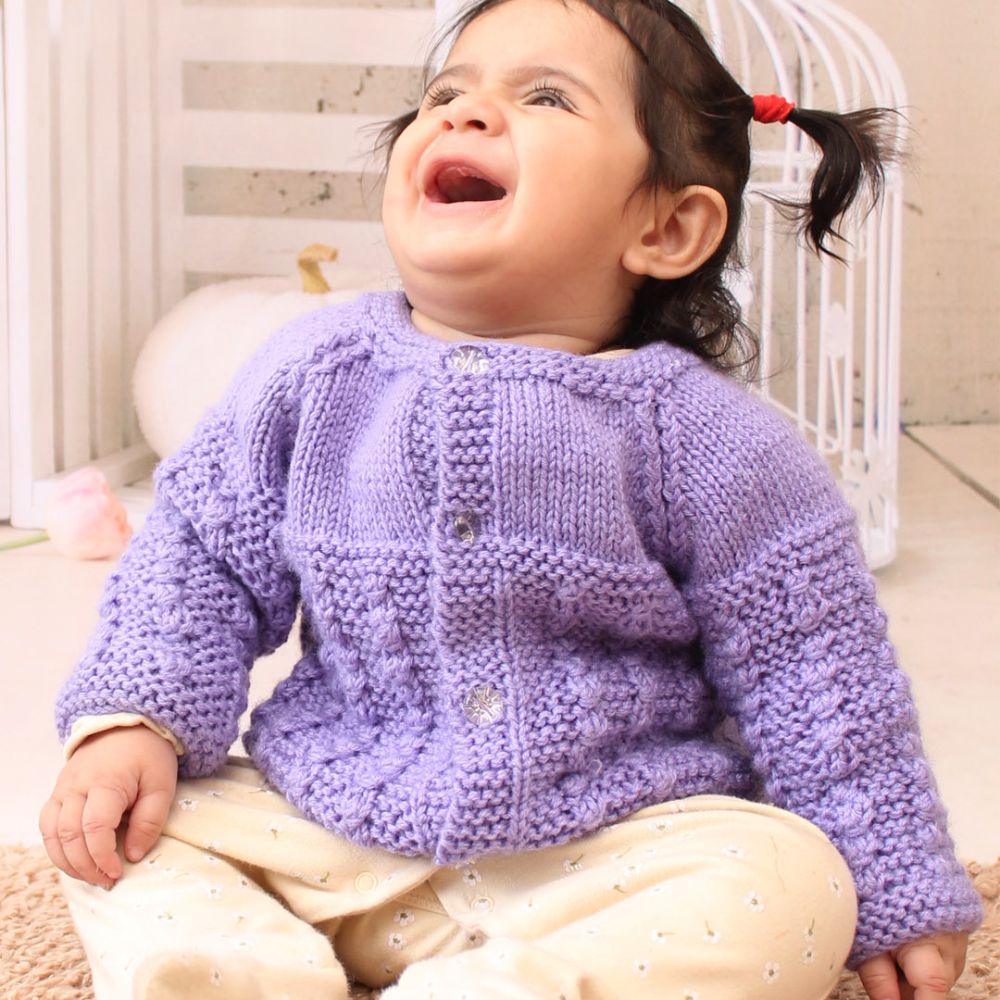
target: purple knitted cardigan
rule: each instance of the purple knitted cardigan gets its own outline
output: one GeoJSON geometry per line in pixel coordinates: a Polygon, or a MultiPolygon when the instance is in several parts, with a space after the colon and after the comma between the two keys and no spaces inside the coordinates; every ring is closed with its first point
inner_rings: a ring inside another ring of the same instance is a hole
{"type": "Polygon", "coordinates": [[[504,342],[448,343],[415,330],[402,293],[376,293],[305,316],[282,329],[243,369],[223,402],[207,414],[188,443],[156,470],[157,503],[106,585],[99,627],[57,700],[57,726],[63,740],[77,717],[129,710],[160,722],[184,741],[181,776],[205,776],[223,764],[247,702],[250,665],[285,641],[302,601],[301,661],[253,713],[245,744],[258,769],[304,814],[358,842],[447,862],[562,843],[652,803],[703,792],[765,798],[819,825],[844,856],[855,878],[861,910],[850,965],[928,932],[974,928],[981,918],[979,899],[958,861],[921,743],[908,680],[899,668],[856,537],[855,517],[820,459],[782,415],[683,349],[660,342],[611,360],[504,342]],[[722,737],[726,717],[735,719],[739,740],[722,737]]]}

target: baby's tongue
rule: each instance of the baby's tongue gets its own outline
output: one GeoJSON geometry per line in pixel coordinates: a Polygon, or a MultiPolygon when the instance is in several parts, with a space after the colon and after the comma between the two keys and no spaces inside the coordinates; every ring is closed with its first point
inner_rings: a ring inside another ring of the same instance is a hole
{"type": "Polygon", "coordinates": [[[500,200],[505,195],[504,190],[478,175],[471,168],[460,165],[451,165],[444,168],[437,178],[437,187],[447,202],[500,200]]]}

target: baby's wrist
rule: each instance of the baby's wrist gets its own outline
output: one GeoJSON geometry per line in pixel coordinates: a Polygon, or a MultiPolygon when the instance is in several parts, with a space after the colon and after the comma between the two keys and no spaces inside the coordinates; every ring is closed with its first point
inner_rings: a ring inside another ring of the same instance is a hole
{"type": "Polygon", "coordinates": [[[70,734],[64,745],[64,756],[67,761],[83,742],[93,736],[116,729],[148,729],[171,744],[177,756],[182,756],[185,752],[183,743],[166,727],[140,714],[131,712],[119,712],[98,715],[82,716],[74,721],[70,734]]]}

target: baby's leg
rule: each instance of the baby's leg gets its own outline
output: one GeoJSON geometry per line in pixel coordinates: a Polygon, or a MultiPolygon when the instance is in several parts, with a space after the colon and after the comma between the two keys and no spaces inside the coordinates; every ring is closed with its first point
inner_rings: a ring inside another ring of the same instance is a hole
{"type": "Polygon", "coordinates": [[[383,1000],[539,1000],[543,997],[567,1000],[686,1000],[821,1000],[833,989],[852,943],[858,905],[848,868],[833,846],[816,827],[784,811],[723,796],[700,796],[645,809],[595,834],[559,847],[507,857],[487,858],[458,870],[442,868],[429,881],[449,913],[468,930],[479,930],[486,944],[450,957],[433,958],[411,965],[383,1000]]]}
{"type": "Polygon", "coordinates": [[[62,875],[63,891],[92,969],[96,1000],[122,1000],[133,997],[155,1000],[210,997],[222,1000],[277,1000],[283,996],[295,1000],[341,1000],[348,995],[346,980],[328,939],[263,890],[246,872],[225,859],[169,836],[162,836],[146,858],[136,864],[123,862],[124,875],[110,892],[62,875]]]}
{"type": "Polygon", "coordinates": [[[360,847],[304,817],[243,758],[231,758],[215,775],[181,782],[161,836],[149,855],[137,864],[123,862],[123,876],[110,893],[66,877],[62,885],[93,970],[97,1000],[196,998],[341,1000],[347,996],[346,975],[330,943],[345,917],[385,905],[423,883],[437,867],[428,859],[402,857],[386,851],[360,847]]]}

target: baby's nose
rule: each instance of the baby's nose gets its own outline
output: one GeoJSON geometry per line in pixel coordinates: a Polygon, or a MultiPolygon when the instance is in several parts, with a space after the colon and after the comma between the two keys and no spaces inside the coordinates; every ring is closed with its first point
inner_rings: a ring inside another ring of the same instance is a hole
{"type": "Polygon", "coordinates": [[[490,134],[497,132],[502,128],[502,115],[492,100],[487,97],[471,94],[463,94],[454,98],[445,108],[446,112],[445,116],[446,128],[458,131],[474,130],[490,134]]]}

